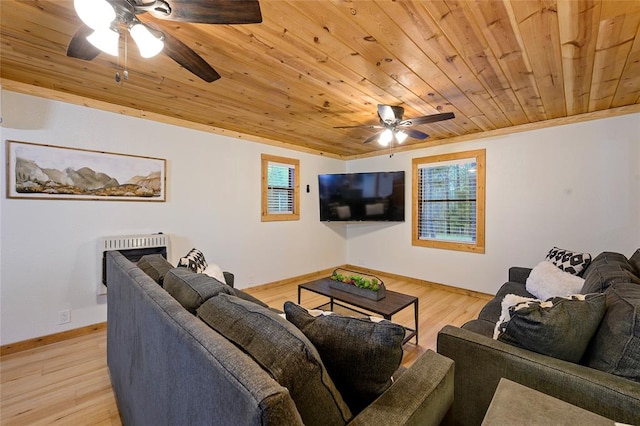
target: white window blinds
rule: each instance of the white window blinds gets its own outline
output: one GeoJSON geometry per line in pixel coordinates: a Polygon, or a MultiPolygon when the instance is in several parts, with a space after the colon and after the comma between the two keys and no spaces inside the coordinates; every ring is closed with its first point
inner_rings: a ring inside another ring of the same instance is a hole
{"type": "Polygon", "coordinates": [[[421,164],[418,169],[418,238],[422,240],[433,240],[472,243],[476,243],[476,181],[477,164],[474,158],[461,160],[433,163],[421,164]]]}
{"type": "Polygon", "coordinates": [[[267,186],[268,192],[267,196],[268,210],[268,214],[294,214],[295,166],[288,164],[284,164],[273,162],[268,162],[268,182],[267,186]]]}

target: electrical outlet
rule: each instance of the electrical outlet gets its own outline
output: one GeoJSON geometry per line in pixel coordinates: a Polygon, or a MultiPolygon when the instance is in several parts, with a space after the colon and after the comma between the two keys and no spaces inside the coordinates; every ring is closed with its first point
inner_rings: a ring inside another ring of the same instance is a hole
{"type": "Polygon", "coordinates": [[[71,321],[70,314],[70,310],[61,310],[63,311],[59,311],[59,320],[58,324],[63,324],[68,323],[71,321]]]}

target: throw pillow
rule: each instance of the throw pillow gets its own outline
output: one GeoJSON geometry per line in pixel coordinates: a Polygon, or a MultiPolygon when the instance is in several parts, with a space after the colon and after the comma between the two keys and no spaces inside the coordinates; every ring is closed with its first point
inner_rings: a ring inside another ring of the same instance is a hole
{"type": "Polygon", "coordinates": [[[202,273],[212,277],[224,284],[226,284],[226,282],[224,274],[222,270],[218,265],[214,264],[208,264],[208,265],[202,272],[202,273]]]}
{"type": "Polygon", "coordinates": [[[635,269],[636,275],[640,277],[640,248],[635,251],[635,253],[629,258],[629,262],[635,269]]]}
{"type": "Polygon", "coordinates": [[[607,309],[603,319],[585,355],[583,362],[587,366],[640,382],[640,285],[633,283],[617,283],[608,288],[605,293],[607,309]]]}
{"type": "Polygon", "coordinates": [[[503,330],[498,336],[497,340],[535,352],[556,358],[576,363],[580,361],[592,337],[596,331],[605,313],[605,294],[594,294],[592,295],[573,295],[568,298],[557,297],[545,301],[533,300],[523,302],[509,308],[510,320],[503,325],[503,330]]]}
{"type": "Polygon", "coordinates": [[[141,257],[136,264],[141,269],[155,281],[162,286],[165,274],[174,267],[160,254],[149,254],[141,257]]]}
{"type": "Polygon", "coordinates": [[[316,310],[308,310],[288,300],[284,305],[285,317],[302,331],[317,349],[332,379],[351,410],[356,415],[386,390],[392,383],[392,376],[399,367],[403,356],[402,343],[405,336],[405,328],[386,320],[349,317],[316,310]]]}
{"type": "Polygon", "coordinates": [[[582,294],[595,293],[602,293],[611,285],[617,283],[633,283],[640,284],[640,279],[636,274],[635,269],[629,262],[625,256],[619,253],[611,252],[602,252],[594,259],[584,275],[585,281],[584,285],[581,291],[582,294]]]}
{"type": "MultiPolygon", "coordinates": [[[[185,267],[191,270],[196,273],[202,273],[208,266],[203,253],[199,250],[193,247],[185,256],[180,258],[178,263],[178,267],[185,267]]],[[[224,279],[220,282],[224,283],[224,279]]]]}
{"type": "Polygon", "coordinates": [[[315,347],[295,326],[268,309],[253,303],[231,296],[220,294],[204,303],[198,310],[198,317],[249,355],[280,384],[288,389],[291,396],[305,425],[344,425],[352,418],[351,413],[328,373],[315,347]]]}
{"type": "Polygon", "coordinates": [[[579,293],[584,284],[584,279],[568,273],[561,270],[548,261],[543,261],[534,267],[526,281],[526,290],[537,298],[545,300],[552,297],[569,295],[579,293]]]}
{"type": "Polygon", "coordinates": [[[208,299],[220,293],[233,294],[233,289],[225,284],[219,282],[213,278],[203,274],[197,274],[186,268],[180,267],[172,269],[166,273],[164,280],[164,288],[170,294],[186,309],[191,313],[195,314],[198,307],[208,299]]]}
{"type": "Polygon", "coordinates": [[[548,253],[545,259],[549,261],[563,271],[575,275],[580,275],[587,267],[591,261],[592,257],[589,253],[584,253],[574,252],[556,247],[553,247],[548,253]]]}

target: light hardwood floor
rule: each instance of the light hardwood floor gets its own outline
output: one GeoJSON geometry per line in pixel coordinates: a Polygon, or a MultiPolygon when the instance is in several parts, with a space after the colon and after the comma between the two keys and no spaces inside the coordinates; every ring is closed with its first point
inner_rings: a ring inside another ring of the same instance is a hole
{"type": "MultiPolygon", "coordinates": [[[[76,425],[117,425],[121,424],[106,365],[106,333],[104,329],[91,334],[0,357],[0,425],[36,425],[53,424],[76,425]]],[[[488,299],[479,295],[468,295],[397,278],[381,276],[388,289],[419,297],[419,347],[412,342],[406,344],[403,365],[408,366],[427,349],[435,349],[437,333],[445,324],[460,325],[477,315],[488,299]]],[[[248,289],[247,291],[271,306],[281,309],[286,300],[297,301],[297,282],[290,281],[285,284],[248,289]]],[[[327,299],[303,291],[302,306],[313,307],[322,303],[327,299]]],[[[409,325],[413,324],[413,309],[406,309],[393,317],[394,322],[409,325]]]]}

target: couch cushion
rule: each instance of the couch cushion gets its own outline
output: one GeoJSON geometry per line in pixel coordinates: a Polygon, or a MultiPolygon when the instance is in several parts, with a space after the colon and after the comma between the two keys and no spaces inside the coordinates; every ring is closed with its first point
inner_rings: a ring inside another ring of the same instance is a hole
{"type": "Polygon", "coordinates": [[[635,251],[635,252],[629,259],[629,263],[635,268],[636,276],[640,276],[640,248],[635,251]]]}
{"type": "Polygon", "coordinates": [[[337,388],[349,406],[354,415],[370,404],[392,384],[392,376],[399,367],[403,357],[402,342],[405,336],[405,328],[386,320],[377,321],[367,318],[357,318],[315,310],[310,311],[288,300],[284,305],[286,318],[302,331],[316,347],[325,365],[337,388]]]}
{"type": "Polygon", "coordinates": [[[640,284],[640,279],[636,274],[635,269],[629,262],[625,256],[621,254],[612,252],[603,252],[596,257],[584,273],[585,282],[581,292],[582,294],[595,293],[602,293],[611,285],[615,283],[623,283],[630,282],[640,284]]]}
{"type": "Polygon", "coordinates": [[[243,291],[238,289],[232,288],[232,294],[244,300],[255,303],[268,309],[268,305],[251,295],[243,291]]]}
{"type": "Polygon", "coordinates": [[[495,326],[495,322],[489,321],[482,319],[475,319],[467,322],[460,327],[464,329],[491,338],[493,337],[494,330],[495,326]]]}
{"type": "Polygon", "coordinates": [[[586,268],[592,260],[591,254],[587,253],[574,252],[569,250],[553,247],[548,253],[545,259],[552,263],[562,271],[575,275],[580,275],[586,268]]]}
{"type": "Polygon", "coordinates": [[[195,314],[198,307],[208,299],[220,293],[233,294],[233,288],[221,283],[212,277],[202,274],[197,274],[186,268],[179,267],[169,270],[165,275],[163,285],[166,291],[170,294],[186,309],[191,313],[195,314]]]}
{"type": "Polygon", "coordinates": [[[162,286],[165,274],[171,269],[174,268],[161,254],[150,254],[141,257],[136,264],[141,269],[155,281],[162,286]]]}
{"type": "Polygon", "coordinates": [[[601,324],[591,342],[583,361],[587,366],[640,382],[640,285],[629,283],[618,283],[610,286],[605,292],[607,309],[601,324]]]}
{"type": "Polygon", "coordinates": [[[192,248],[185,256],[180,258],[178,263],[178,267],[184,267],[189,269],[196,273],[201,273],[207,269],[208,265],[202,252],[196,248],[192,248]]]}
{"type": "Polygon", "coordinates": [[[344,425],[351,417],[351,413],[326,370],[316,349],[300,330],[283,318],[266,308],[233,296],[221,294],[204,303],[198,310],[198,316],[215,330],[224,336],[248,354],[279,383],[288,389],[304,423],[308,425],[344,425]]]}
{"type": "Polygon", "coordinates": [[[563,296],[561,297],[579,293],[583,287],[584,283],[584,279],[575,275],[562,271],[549,261],[542,261],[533,268],[529,276],[526,280],[526,289],[537,298],[544,300],[552,297],[563,296]]]}
{"type": "Polygon", "coordinates": [[[605,294],[593,294],[591,295],[575,295],[568,298],[556,297],[543,302],[539,300],[524,302],[509,308],[510,320],[504,323],[498,336],[498,340],[536,352],[556,358],[576,363],[580,361],[605,312],[605,294]]]}

